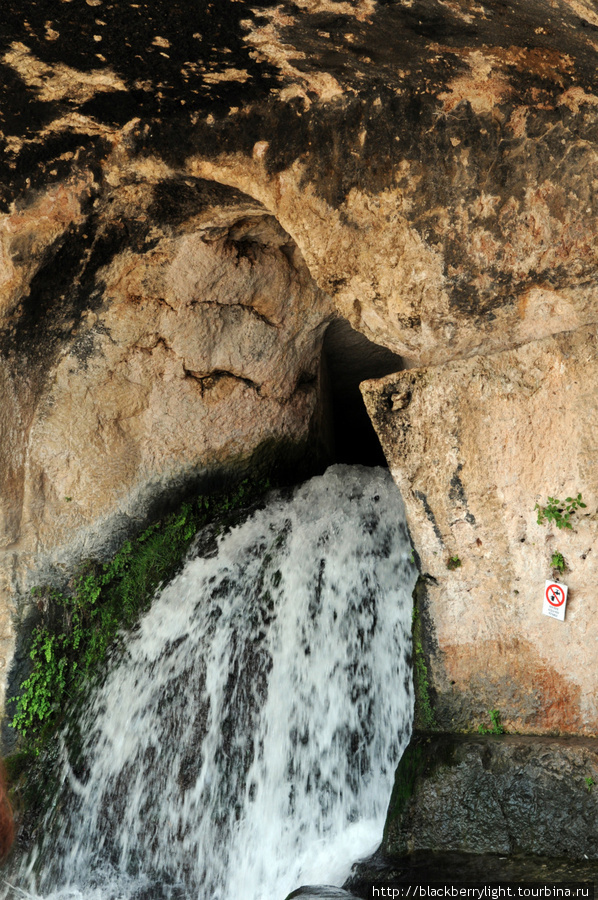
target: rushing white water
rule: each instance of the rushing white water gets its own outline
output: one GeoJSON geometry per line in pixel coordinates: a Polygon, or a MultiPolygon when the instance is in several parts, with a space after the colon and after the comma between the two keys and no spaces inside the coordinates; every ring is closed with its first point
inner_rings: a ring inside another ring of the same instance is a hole
{"type": "Polygon", "coordinates": [[[279,496],[214,543],[201,538],[183,571],[158,597],[80,721],[84,762],[72,769],[65,758],[57,805],[47,819],[46,838],[15,880],[34,896],[98,898],[194,897],[200,900],[283,900],[290,891],[304,883],[342,884],[353,861],[373,851],[380,839],[396,764],[409,736],[413,702],[409,664],[412,590],[415,574],[401,500],[387,470],[336,465],[286,498],[279,496]]]}

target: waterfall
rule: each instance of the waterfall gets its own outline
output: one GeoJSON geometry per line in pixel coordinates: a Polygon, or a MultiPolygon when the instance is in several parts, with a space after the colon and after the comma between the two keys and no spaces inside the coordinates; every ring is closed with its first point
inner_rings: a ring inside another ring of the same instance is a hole
{"type": "Polygon", "coordinates": [[[98,688],[78,724],[83,762],[71,767],[65,741],[59,790],[46,822],[45,837],[12,880],[30,895],[57,898],[197,898],[201,900],[283,900],[290,891],[305,883],[342,884],[353,861],[373,851],[380,840],[396,765],[409,737],[413,704],[410,667],[411,593],[416,575],[400,496],[387,470],[335,465],[287,495],[278,494],[226,534],[200,534],[181,573],[163,589],[98,688]]]}

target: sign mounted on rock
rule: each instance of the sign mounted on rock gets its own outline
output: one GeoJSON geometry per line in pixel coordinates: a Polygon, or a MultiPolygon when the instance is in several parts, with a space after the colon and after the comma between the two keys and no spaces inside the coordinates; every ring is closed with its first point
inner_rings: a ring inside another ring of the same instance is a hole
{"type": "Polygon", "coordinates": [[[551,581],[546,581],[543,608],[543,614],[560,621],[564,621],[568,590],[567,586],[551,581]]]}

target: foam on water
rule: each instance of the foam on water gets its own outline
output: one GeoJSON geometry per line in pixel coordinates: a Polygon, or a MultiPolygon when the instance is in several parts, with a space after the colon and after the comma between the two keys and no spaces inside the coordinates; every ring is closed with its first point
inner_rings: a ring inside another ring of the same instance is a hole
{"type": "Polygon", "coordinates": [[[292,498],[273,497],[267,506],[214,542],[200,540],[181,574],[161,592],[80,721],[83,761],[72,768],[65,748],[61,788],[46,824],[46,836],[15,877],[19,895],[95,900],[141,897],[196,897],[200,900],[277,900],[303,883],[342,884],[353,861],[373,851],[379,842],[396,764],[409,736],[413,702],[409,664],[412,590],[415,574],[401,500],[387,470],[336,466],[295,490],[292,498]]]}

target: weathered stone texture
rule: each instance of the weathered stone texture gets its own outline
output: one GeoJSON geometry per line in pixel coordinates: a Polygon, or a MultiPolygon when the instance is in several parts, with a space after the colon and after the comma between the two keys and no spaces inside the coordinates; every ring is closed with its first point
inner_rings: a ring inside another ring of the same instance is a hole
{"type": "MultiPolygon", "coordinates": [[[[47,233],[32,230],[40,210],[25,210],[5,222],[5,238],[11,263],[6,274],[3,313],[5,355],[0,370],[1,423],[0,582],[3,608],[8,614],[15,598],[40,579],[60,580],[82,559],[98,556],[142,522],[153,502],[201,475],[247,459],[265,442],[306,442],[318,413],[320,353],[324,327],[332,312],[328,299],[317,289],[292,240],[259,204],[224,187],[219,189],[190,178],[185,181],[135,182],[108,193],[84,215],[73,199],[70,259],[60,259],[63,206],[49,203],[47,233]],[[37,242],[48,242],[47,254],[27,259],[18,276],[15,247],[30,226],[37,242]],[[30,295],[23,297],[22,282],[29,277],[30,295]]],[[[14,630],[6,614],[0,634],[0,658],[10,658],[14,630]]]]}
{"type": "Polygon", "coordinates": [[[438,724],[445,729],[468,729],[487,722],[487,710],[499,709],[509,730],[598,733],[598,639],[594,625],[596,610],[598,503],[598,338],[594,327],[529,343],[512,351],[450,363],[444,366],[406,371],[361,385],[367,406],[405,502],[409,524],[427,586],[423,612],[430,637],[429,674],[436,701],[438,724]],[[565,623],[541,615],[545,581],[555,576],[550,559],[555,550],[563,553],[568,567],[562,579],[570,589],[565,623]],[[550,495],[561,499],[581,492],[588,507],[572,516],[573,530],[559,530],[553,525],[538,525],[535,504],[545,505],[550,495]],[[457,556],[461,566],[451,571],[446,562],[457,556]]]}
{"type": "Polygon", "coordinates": [[[523,856],[597,860],[598,856],[598,798],[591,786],[598,778],[598,746],[594,739],[554,739],[504,735],[463,739],[453,736],[414,739],[399,766],[381,853],[390,858],[424,850],[523,856]]]}
{"type": "Polygon", "coordinates": [[[316,281],[355,328],[417,364],[432,364],[476,352],[489,352],[596,321],[594,306],[597,216],[595,188],[598,70],[592,8],[587,3],[537,0],[516,4],[416,0],[389,4],[371,0],[283,3],[222,0],[217,7],[154,0],[146,6],[60,4],[49,21],[44,11],[32,6],[26,19],[20,6],[9,0],[0,45],[4,205],[36,203],[41,212],[74,180],[94,177],[97,189],[139,178],[190,174],[229,184],[260,200],[296,241],[316,281]]]}
{"type": "MultiPolygon", "coordinates": [[[[263,437],[304,436],[316,405],[316,364],[321,326],[336,310],[363,334],[420,367],[498,351],[596,323],[598,204],[595,181],[598,128],[597,14],[589,0],[528,0],[524,3],[421,0],[223,0],[199,5],[191,0],[120,4],[106,0],[28,4],[5,0],[0,38],[0,428],[0,525],[4,543],[0,580],[16,585],[25,559],[37,568],[53,546],[95,552],[92,521],[124,521],[157,483],[162,490],[189,470],[251,450],[263,437]]],[[[579,671],[563,680],[561,656],[540,640],[516,586],[529,565],[542,566],[523,555],[517,516],[507,522],[501,504],[519,503],[528,527],[529,502],[562,488],[592,494],[591,431],[579,432],[579,418],[592,419],[593,399],[571,402],[559,382],[558,397],[580,441],[574,453],[581,469],[568,476],[537,455],[533,466],[515,446],[524,429],[524,412],[515,433],[490,432],[482,454],[491,474],[500,466],[533,487],[521,498],[509,485],[468,487],[453,445],[452,403],[432,409],[448,429],[431,456],[423,445],[420,467],[444,469],[448,452],[456,498],[461,482],[486,511],[480,514],[484,584],[509,600],[489,604],[487,614],[460,616],[479,579],[463,565],[461,601],[429,604],[443,650],[455,645],[442,679],[479,691],[478,709],[495,705],[495,682],[509,695],[542,674],[535,691],[512,703],[514,719],[532,728],[591,728],[596,716],[579,671]],[[489,541],[509,572],[505,589],[499,564],[484,556],[489,541]],[[499,675],[488,674],[489,653],[499,675]]],[[[451,503],[431,494],[426,502],[437,517],[438,541],[466,547],[473,524],[452,522],[451,503]]],[[[510,390],[537,414],[527,372],[510,390]]],[[[431,573],[430,521],[415,536],[431,573]]],[[[592,360],[583,371],[584,345],[575,370],[581,385],[592,384],[592,360]]],[[[558,424],[556,414],[536,421],[535,432],[558,424]]],[[[572,580],[571,615],[590,625],[574,608],[579,588],[572,580]]],[[[396,470],[401,449],[388,442],[388,453],[396,470]]],[[[454,720],[470,720],[469,699],[454,720]]],[[[438,398],[451,392],[438,381],[438,398]]]]}

